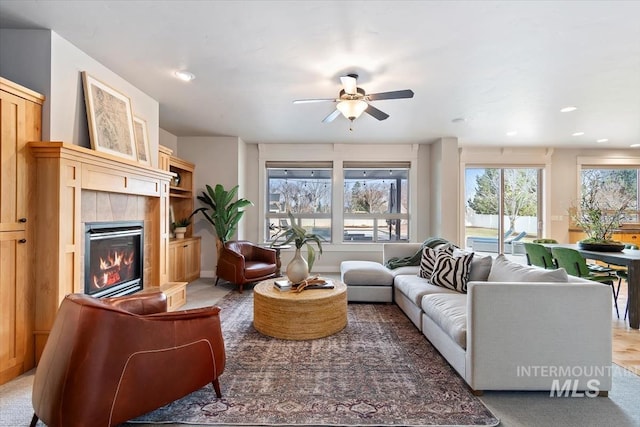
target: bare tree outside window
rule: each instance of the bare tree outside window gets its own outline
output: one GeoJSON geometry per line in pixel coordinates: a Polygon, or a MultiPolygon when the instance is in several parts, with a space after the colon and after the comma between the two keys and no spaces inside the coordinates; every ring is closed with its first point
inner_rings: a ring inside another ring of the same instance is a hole
{"type": "Polygon", "coordinates": [[[328,241],[331,237],[332,183],[332,170],[325,168],[298,168],[293,166],[289,168],[267,168],[268,186],[267,234],[264,239],[271,241],[278,232],[289,225],[288,212],[293,213],[301,226],[311,233],[318,234],[328,241]]]}

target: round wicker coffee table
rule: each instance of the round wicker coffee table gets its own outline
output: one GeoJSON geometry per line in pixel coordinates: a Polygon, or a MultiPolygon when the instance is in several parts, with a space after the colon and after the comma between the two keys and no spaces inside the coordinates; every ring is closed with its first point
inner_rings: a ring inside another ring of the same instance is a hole
{"type": "Polygon", "coordinates": [[[261,282],[255,286],[253,291],[254,303],[254,319],[253,323],[256,330],[265,335],[276,338],[292,340],[307,340],[321,338],[337,333],[347,325],[347,298],[346,285],[334,279],[334,289],[317,289],[305,290],[299,293],[291,291],[280,291],[274,288],[273,279],[261,282]]]}

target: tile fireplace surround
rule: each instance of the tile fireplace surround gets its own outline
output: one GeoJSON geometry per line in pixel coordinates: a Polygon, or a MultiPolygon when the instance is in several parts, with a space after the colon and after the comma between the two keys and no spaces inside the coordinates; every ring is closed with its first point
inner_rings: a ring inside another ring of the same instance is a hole
{"type": "Polygon", "coordinates": [[[168,221],[170,172],[154,168],[104,153],[62,142],[33,142],[28,145],[35,162],[36,186],[34,196],[36,208],[36,244],[35,252],[36,268],[35,305],[36,309],[35,328],[36,361],[40,357],[60,303],[67,293],[84,292],[84,227],[86,222],[141,220],[144,224],[144,290],[156,287],[167,282],[169,225],[168,221]]]}

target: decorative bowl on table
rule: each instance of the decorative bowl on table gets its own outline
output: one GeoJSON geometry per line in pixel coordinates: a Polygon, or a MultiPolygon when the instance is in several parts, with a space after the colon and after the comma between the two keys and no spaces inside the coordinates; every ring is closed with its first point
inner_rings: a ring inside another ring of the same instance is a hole
{"type": "Polygon", "coordinates": [[[625,244],[620,242],[588,242],[578,241],[578,247],[584,250],[587,250],[599,252],[620,252],[625,249],[625,244]]]}

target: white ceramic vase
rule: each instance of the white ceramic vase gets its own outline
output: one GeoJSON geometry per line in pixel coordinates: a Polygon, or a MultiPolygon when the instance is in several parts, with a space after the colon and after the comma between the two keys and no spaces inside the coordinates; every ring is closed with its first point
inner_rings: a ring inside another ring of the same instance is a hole
{"type": "Polygon", "coordinates": [[[289,280],[293,283],[299,283],[308,278],[309,274],[309,271],[307,262],[302,256],[299,248],[297,248],[294,256],[287,266],[286,270],[286,274],[289,280]]]}
{"type": "Polygon", "coordinates": [[[187,228],[185,227],[177,227],[176,226],[175,231],[176,238],[180,239],[184,238],[187,228]]]}

